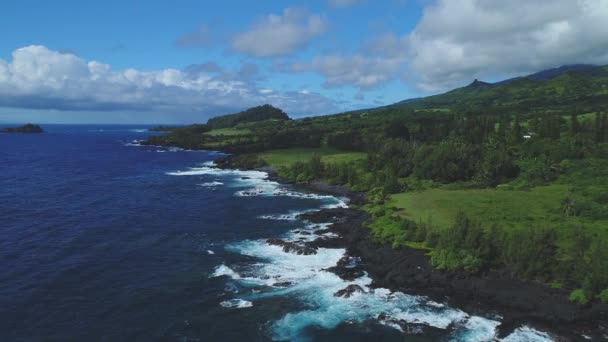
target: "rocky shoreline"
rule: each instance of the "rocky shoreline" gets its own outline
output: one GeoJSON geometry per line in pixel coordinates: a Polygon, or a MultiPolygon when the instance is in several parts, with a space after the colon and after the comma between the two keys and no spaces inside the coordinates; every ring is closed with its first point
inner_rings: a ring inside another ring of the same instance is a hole
{"type": "MultiPolygon", "coordinates": [[[[366,212],[352,208],[334,208],[303,214],[298,218],[314,223],[332,223],[327,230],[337,236],[319,238],[300,247],[275,239],[268,243],[282,246],[285,250],[300,254],[314,253],[318,248],[345,248],[348,254],[334,267],[326,269],[346,280],[352,280],[367,272],[373,280],[373,287],[388,289],[414,295],[422,295],[438,302],[443,302],[472,314],[501,317],[501,324],[498,328],[498,338],[505,337],[521,326],[528,325],[553,334],[557,341],[608,341],[608,305],[599,303],[582,306],[568,300],[568,292],[551,288],[544,284],[517,279],[507,274],[495,271],[484,274],[473,274],[462,272],[439,271],[433,268],[425,251],[404,246],[397,248],[375,241],[366,223],[370,218],[366,212]]],[[[269,167],[252,168],[267,173],[270,180],[292,185],[306,191],[349,198],[351,204],[365,204],[365,194],[351,192],[348,188],[319,182],[298,183],[280,178],[276,169],[269,167]]],[[[237,169],[230,156],[217,162],[218,168],[237,169]]],[[[358,289],[352,288],[338,295],[344,296],[358,289]]]]}
{"type": "Polygon", "coordinates": [[[340,237],[318,239],[308,244],[312,247],[346,248],[348,257],[360,259],[356,266],[349,265],[347,258],[329,270],[348,280],[363,270],[368,273],[373,280],[373,287],[380,287],[415,295],[423,295],[439,302],[445,302],[454,307],[460,308],[472,314],[493,315],[501,316],[502,323],[498,328],[500,338],[506,336],[522,325],[529,325],[556,335],[564,341],[600,341],[608,339],[608,305],[598,303],[588,306],[582,306],[569,302],[566,291],[550,288],[543,284],[519,280],[498,272],[476,275],[459,272],[438,271],[431,266],[429,257],[422,250],[405,247],[393,248],[389,245],[375,242],[370,229],[364,226],[369,217],[367,213],[354,209],[344,209],[338,208],[303,214],[298,218],[312,222],[334,222],[328,229],[340,237]]]}

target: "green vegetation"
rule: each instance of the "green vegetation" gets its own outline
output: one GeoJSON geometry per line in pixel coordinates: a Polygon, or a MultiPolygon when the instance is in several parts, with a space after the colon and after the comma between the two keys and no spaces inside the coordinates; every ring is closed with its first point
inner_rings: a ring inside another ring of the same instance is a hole
{"type": "Polygon", "coordinates": [[[463,108],[491,110],[500,110],[504,112],[518,112],[526,117],[532,117],[536,114],[550,111],[555,113],[559,112],[569,116],[568,112],[576,108],[579,113],[595,112],[596,108],[603,106],[608,98],[608,92],[604,86],[608,81],[608,72],[605,67],[583,66],[578,68],[564,68],[555,72],[550,72],[540,76],[534,75],[527,77],[521,77],[493,84],[477,81],[465,87],[453,90],[444,94],[424,98],[403,101],[395,105],[413,107],[419,110],[441,110],[463,108]]]}
{"type": "Polygon", "coordinates": [[[605,289],[598,295],[598,299],[603,303],[608,304],[608,288],[606,289],[605,289]]]}
{"type": "Polygon", "coordinates": [[[435,267],[445,270],[460,270],[473,273],[500,270],[522,278],[540,281],[572,292],[571,300],[581,303],[608,300],[608,141],[608,115],[606,111],[608,72],[605,68],[583,67],[546,72],[494,84],[477,81],[467,87],[432,97],[411,100],[392,106],[363,111],[294,120],[276,117],[277,110],[265,105],[242,113],[256,113],[250,116],[240,114],[210,120],[209,124],[174,129],[164,136],[151,137],[148,143],[199,149],[217,149],[237,155],[231,165],[244,168],[274,166],[282,177],[301,182],[321,180],[367,193],[368,204],[363,207],[374,219],[368,224],[376,239],[383,242],[427,250],[435,267]]]}
{"type": "Polygon", "coordinates": [[[341,151],[337,149],[324,147],[325,148],[298,148],[275,150],[265,152],[258,154],[259,158],[263,159],[270,165],[278,168],[289,167],[293,166],[296,162],[303,162],[311,160],[314,156],[319,156],[322,162],[331,164],[340,163],[346,163],[366,160],[366,154],[362,152],[349,152],[341,151]]]}
{"type": "Polygon", "coordinates": [[[576,303],[581,304],[586,304],[590,301],[583,289],[578,289],[573,291],[572,291],[569,297],[570,300],[576,303]]]}
{"type": "Polygon", "coordinates": [[[236,136],[247,135],[251,133],[251,131],[247,129],[227,128],[223,128],[221,129],[214,129],[206,133],[207,135],[214,136],[236,136]]]}
{"type": "Polygon", "coordinates": [[[551,220],[550,216],[555,216],[556,222],[564,219],[560,214],[550,215],[552,211],[559,208],[562,200],[568,193],[568,186],[554,185],[536,187],[530,190],[475,189],[469,189],[451,190],[445,187],[419,191],[409,192],[393,195],[390,205],[400,209],[400,215],[415,222],[426,222],[430,220],[439,227],[444,228],[453,223],[458,213],[462,212],[486,225],[500,224],[506,227],[526,226],[531,223],[551,220]]]}
{"type": "Polygon", "coordinates": [[[239,113],[228,115],[220,116],[210,119],[207,124],[214,129],[228,128],[233,127],[240,123],[257,122],[267,120],[287,120],[290,118],[280,109],[267,105],[260,106],[251,108],[239,113]]]}

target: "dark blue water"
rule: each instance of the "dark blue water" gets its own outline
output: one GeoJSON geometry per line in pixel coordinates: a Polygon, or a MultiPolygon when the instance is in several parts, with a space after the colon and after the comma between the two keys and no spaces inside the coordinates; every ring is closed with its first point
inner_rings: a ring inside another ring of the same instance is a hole
{"type": "MultiPolygon", "coordinates": [[[[290,189],[261,180],[259,174],[214,172],[202,165],[219,157],[218,153],[181,151],[157,147],[132,146],[131,141],[146,138],[145,126],[73,126],[47,125],[45,134],[0,134],[0,341],[265,341],[273,339],[294,340],[404,340],[399,330],[369,321],[382,312],[392,312],[405,319],[445,329],[445,333],[430,333],[408,339],[414,341],[461,339],[465,336],[493,336],[493,322],[411,296],[395,296],[381,291],[349,300],[333,297],[335,291],[347,284],[321,268],[334,265],[344,252],[339,250],[325,250],[314,256],[295,256],[265,244],[264,238],[289,235],[294,228],[316,229],[293,219],[269,219],[264,215],[285,214],[341,203],[333,198],[298,195],[290,189]],[[294,284],[286,289],[273,287],[272,282],[290,281],[294,284]],[[445,327],[455,322],[461,325],[455,334],[445,327]],[[240,196],[242,190],[260,192],[253,196],[240,196]]],[[[371,281],[366,278],[355,281],[364,287],[371,281]]]]}
{"type": "Polygon", "coordinates": [[[268,205],[280,211],[311,205],[307,201],[286,199],[233,197],[234,190],[211,189],[197,185],[198,179],[167,176],[167,172],[183,169],[214,159],[217,155],[201,152],[156,153],[157,148],[125,146],[126,142],[144,138],[146,134],[129,130],[143,127],[46,126],[48,133],[39,135],[0,135],[0,340],[178,340],[183,336],[243,338],[260,334],[255,323],[249,327],[241,321],[238,329],[224,320],[257,320],[249,317],[234,318],[234,312],[218,306],[218,295],[223,291],[224,283],[207,277],[221,259],[225,258],[222,246],[226,242],[272,235],[287,229],[291,224],[251,219],[268,212],[268,205]],[[213,248],[217,254],[211,256],[205,252],[213,248]]]}

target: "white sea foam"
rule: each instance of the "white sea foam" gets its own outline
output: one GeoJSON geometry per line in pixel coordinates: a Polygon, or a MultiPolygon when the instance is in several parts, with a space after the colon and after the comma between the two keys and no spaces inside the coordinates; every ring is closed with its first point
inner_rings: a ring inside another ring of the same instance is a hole
{"type": "Polygon", "coordinates": [[[258,171],[225,170],[214,168],[212,162],[208,162],[199,167],[195,167],[182,171],[168,172],[167,175],[178,176],[198,176],[203,175],[226,176],[236,176],[242,178],[236,180],[239,185],[247,186],[251,183],[260,183],[265,181],[268,176],[266,173],[258,171]]]}
{"type": "Polygon", "coordinates": [[[252,302],[240,299],[230,299],[232,300],[221,301],[220,305],[226,308],[248,308],[253,306],[252,302]]]}
{"type": "Polygon", "coordinates": [[[517,329],[510,335],[501,340],[503,342],[552,342],[553,340],[549,334],[537,330],[526,326],[517,329]]]}
{"type": "Polygon", "coordinates": [[[242,197],[255,197],[259,196],[266,197],[286,197],[298,199],[317,200],[325,202],[325,204],[321,205],[321,209],[344,208],[348,207],[347,199],[340,199],[330,195],[324,195],[300,192],[286,189],[278,183],[256,179],[245,180],[240,184],[244,186],[250,185],[253,187],[243,190],[237,191],[234,195],[242,197]]]}
{"type": "Polygon", "coordinates": [[[305,210],[293,210],[286,214],[272,214],[262,215],[258,216],[258,218],[268,220],[289,221],[295,221],[299,215],[311,212],[318,211],[315,209],[309,209],[305,210]]]}
{"type": "Polygon", "coordinates": [[[314,233],[315,231],[320,229],[324,229],[331,225],[331,223],[323,223],[321,224],[309,224],[302,228],[293,230],[286,234],[286,239],[293,241],[313,241],[319,237],[323,237],[328,238],[337,237],[338,235],[330,232],[320,235],[314,233]]]}
{"type": "Polygon", "coordinates": [[[201,183],[200,186],[205,187],[215,187],[224,185],[224,183],[216,181],[211,182],[201,183]]]}
{"type": "Polygon", "coordinates": [[[124,146],[132,146],[139,147],[144,146],[141,144],[142,140],[134,140],[130,142],[124,144],[124,146]]]}
{"type": "Polygon", "coordinates": [[[343,208],[347,208],[349,207],[348,202],[349,200],[346,198],[333,198],[335,199],[334,203],[328,204],[323,205],[322,208],[324,209],[343,208]]]}
{"type": "MultiPolygon", "coordinates": [[[[476,341],[482,341],[489,336],[491,340],[495,333],[496,322],[478,317],[471,317],[464,312],[435,302],[428,303],[424,297],[414,296],[401,293],[392,293],[386,289],[370,289],[371,279],[366,275],[351,282],[345,281],[334,274],[323,270],[336,264],[345,253],[344,249],[319,249],[316,255],[298,255],[284,252],[281,247],[268,245],[265,241],[247,241],[227,246],[228,250],[264,260],[264,262],[255,265],[251,276],[243,277],[238,280],[246,285],[271,286],[276,283],[292,283],[290,287],[270,290],[252,295],[246,298],[252,301],[265,297],[282,296],[294,296],[306,303],[311,309],[290,313],[272,324],[275,339],[284,340],[299,340],[307,327],[316,326],[331,329],[346,321],[361,322],[376,318],[382,313],[392,320],[426,325],[446,330],[452,323],[461,326],[476,341]],[[336,297],[334,293],[352,284],[359,285],[365,293],[355,293],[350,298],[336,297]]],[[[399,324],[394,324],[389,319],[384,323],[399,329],[399,324]]],[[[297,233],[292,233],[287,237],[296,237],[297,233]]]]}
{"type": "Polygon", "coordinates": [[[211,250],[207,250],[207,254],[212,255],[216,254],[215,253],[215,252],[211,250]]]}
{"type": "MultiPolygon", "coordinates": [[[[345,254],[345,250],[319,248],[316,255],[299,255],[284,252],[281,247],[267,244],[264,240],[246,241],[226,246],[227,250],[260,259],[263,262],[252,264],[248,274],[233,278],[245,286],[268,286],[266,290],[249,295],[245,299],[254,302],[262,298],[281,296],[291,296],[306,303],[309,309],[296,312],[291,312],[272,324],[273,338],[280,340],[301,340],[307,328],[314,326],[328,329],[332,329],[345,322],[362,322],[372,319],[377,319],[381,313],[387,318],[379,323],[401,330],[401,324],[419,324],[441,329],[456,327],[452,337],[452,341],[494,341],[499,321],[476,316],[471,316],[460,310],[420,297],[397,292],[393,293],[387,289],[370,289],[371,279],[366,275],[352,281],[344,281],[336,275],[323,270],[335,265],[345,254]],[[334,293],[352,284],[360,285],[364,293],[354,293],[350,298],[336,297],[334,293]],[[277,283],[291,284],[287,287],[272,288],[277,283]]],[[[520,328],[503,341],[510,342],[519,341],[542,342],[552,341],[547,334],[528,328],[520,328]]],[[[312,232],[329,224],[310,224],[287,234],[284,239],[294,241],[309,237],[313,239],[319,236],[302,232],[312,232]]],[[[218,273],[231,273],[224,270],[218,273]]]]}
{"type": "Polygon", "coordinates": [[[138,129],[129,129],[130,132],[141,133],[147,132],[149,130],[144,128],[140,128],[138,129]]]}
{"type": "Polygon", "coordinates": [[[296,219],[299,214],[293,213],[289,213],[291,214],[275,214],[261,215],[257,217],[260,219],[268,220],[287,221],[292,221],[296,220],[296,219]]]}
{"type": "Polygon", "coordinates": [[[210,278],[225,276],[229,277],[233,279],[241,279],[240,275],[233,270],[229,267],[223,264],[215,268],[214,273],[210,274],[210,278]]]}
{"type": "Polygon", "coordinates": [[[452,341],[462,341],[479,342],[494,341],[497,332],[496,328],[500,325],[500,322],[480,317],[475,316],[468,319],[461,330],[457,331],[455,335],[452,339],[452,341]]]}
{"type": "MultiPolygon", "coordinates": [[[[348,207],[346,198],[339,199],[334,196],[300,192],[288,189],[277,182],[268,180],[268,174],[262,171],[248,170],[228,170],[215,168],[214,162],[206,162],[201,166],[167,173],[168,175],[177,176],[198,176],[211,175],[217,177],[232,177],[230,186],[244,189],[236,191],[235,196],[244,197],[254,197],[258,196],[277,197],[287,197],[301,199],[319,200],[325,202],[321,208],[331,208],[348,207]]],[[[291,219],[287,217],[281,217],[281,219],[291,219]]],[[[269,215],[263,218],[271,218],[269,215]]]]}
{"type": "Polygon", "coordinates": [[[257,269],[255,272],[258,278],[252,277],[247,280],[262,285],[271,285],[275,283],[289,281],[294,282],[314,278],[320,276],[320,273],[328,273],[321,276],[335,276],[327,272],[321,271],[322,269],[334,266],[337,262],[345,253],[345,249],[319,249],[316,254],[310,255],[299,255],[284,252],[281,247],[269,245],[264,241],[246,241],[225,247],[229,250],[245,255],[256,257],[268,261],[256,265],[257,269]]]}

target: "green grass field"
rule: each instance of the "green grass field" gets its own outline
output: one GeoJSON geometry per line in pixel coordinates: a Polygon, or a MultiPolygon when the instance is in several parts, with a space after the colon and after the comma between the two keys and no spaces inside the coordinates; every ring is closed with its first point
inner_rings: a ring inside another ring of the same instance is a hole
{"type": "Polygon", "coordinates": [[[341,163],[359,160],[363,160],[366,158],[366,154],[362,152],[347,152],[329,148],[296,148],[294,149],[289,149],[273,150],[261,153],[259,157],[263,159],[272,166],[277,167],[283,167],[288,166],[296,162],[305,162],[310,160],[314,155],[319,155],[324,163],[341,163]]]}
{"type": "Polygon", "coordinates": [[[538,187],[529,191],[485,189],[463,190],[431,189],[422,191],[397,194],[392,196],[392,205],[403,210],[401,214],[412,220],[417,221],[429,222],[440,227],[446,227],[451,224],[459,211],[463,211],[470,216],[479,220],[484,224],[489,225],[496,223],[507,226],[522,226],[552,221],[557,216],[556,211],[560,209],[561,200],[568,194],[568,187],[564,185],[553,185],[551,186],[538,187]]]}
{"type": "Polygon", "coordinates": [[[213,136],[231,136],[246,135],[251,133],[252,132],[248,129],[241,129],[229,128],[226,128],[222,129],[218,129],[212,130],[206,133],[205,134],[213,136]]]}

